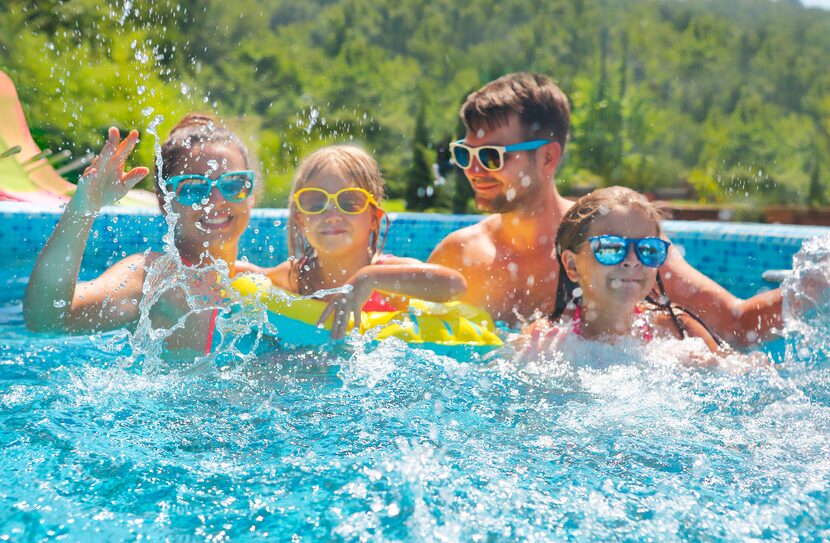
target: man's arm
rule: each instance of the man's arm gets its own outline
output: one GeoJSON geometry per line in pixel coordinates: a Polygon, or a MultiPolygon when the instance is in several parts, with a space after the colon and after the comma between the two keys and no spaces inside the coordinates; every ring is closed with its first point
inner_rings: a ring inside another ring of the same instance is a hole
{"type": "Polygon", "coordinates": [[[745,300],[736,297],[712,280],[689,265],[675,247],[671,247],[666,263],[660,272],[670,299],[698,314],[712,330],[731,343],[743,346],[753,345],[775,337],[773,330],[782,328],[782,297],[780,289],[765,292],[745,300]]]}

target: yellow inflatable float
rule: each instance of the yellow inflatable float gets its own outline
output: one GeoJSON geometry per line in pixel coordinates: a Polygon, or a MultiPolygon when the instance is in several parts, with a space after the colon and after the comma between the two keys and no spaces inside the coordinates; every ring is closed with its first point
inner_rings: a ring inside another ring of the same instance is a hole
{"type": "MultiPolygon", "coordinates": [[[[359,329],[360,334],[369,333],[374,340],[380,341],[393,337],[401,339],[416,347],[429,349],[440,354],[461,358],[484,354],[502,345],[502,341],[496,334],[492,318],[482,310],[461,302],[435,303],[411,299],[409,307],[405,310],[390,312],[365,312],[361,314],[359,329]]],[[[323,329],[316,325],[327,303],[319,300],[303,298],[273,286],[267,276],[246,274],[234,279],[231,285],[239,294],[248,299],[259,301],[267,308],[270,323],[277,329],[281,343],[291,346],[321,345],[328,342],[331,318],[323,329]]]]}

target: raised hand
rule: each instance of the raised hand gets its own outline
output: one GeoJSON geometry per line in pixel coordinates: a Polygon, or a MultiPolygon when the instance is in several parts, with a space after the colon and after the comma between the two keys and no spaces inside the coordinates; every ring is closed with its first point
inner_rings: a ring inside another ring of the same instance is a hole
{"type": "Polygon", "coordinates": [[[127,172],[124,171],[126,159],[137,143],[139,136],[137,130],[132,130],[122,142],[119,130],[114,127],[110,127],[107,140],[101,151],[84,172],[78,182],[78,187],[74,201],[79,199],[86,211],[96,212],[105,206],[112,205],[122,198],[140,181],[149,174],[149,169],[145,167],[136,167],[127,172]]]}

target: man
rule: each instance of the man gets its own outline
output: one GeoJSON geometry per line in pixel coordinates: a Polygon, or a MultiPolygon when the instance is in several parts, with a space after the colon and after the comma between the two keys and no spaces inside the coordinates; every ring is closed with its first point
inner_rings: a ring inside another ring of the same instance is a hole
{"type": "MultiPolygon", "coordinates": [[[[573,204],[558,193],[554,177],[563,156],[570,126],[570,113],[567,97],[550,78],[538,74],[517,73],[507,75],[489,83],[468,97],[460,113],[466,129],[465,139],[452,150],[455,161],[462,167],[474,191],[477,209],[493,214],[478,223],[452,233],[435,248],[428,262],[455,268],[467,278],[468,289],[462,300],[488,310],[494,318],[515,325],[536,315],[549,315],[556,305],[556,288],[559,269],[555,253],[556,234],[564,213],[573,204]]],[[[737,298],[689,265],[673,245],[661,273],[670,299],[698,313],[715,332],[734,343],[751,344],[770,338],[773,328],[781,326],[782,297],[779,289],[764,293],[747,300],[737,298]]]]}

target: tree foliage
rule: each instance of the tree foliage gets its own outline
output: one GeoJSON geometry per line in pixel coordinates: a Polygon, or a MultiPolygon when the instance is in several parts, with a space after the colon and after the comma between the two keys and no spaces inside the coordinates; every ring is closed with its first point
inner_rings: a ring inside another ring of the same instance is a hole
{"type": "MultiPolygon", "coordinates": [[[[830,13],[789,2],[746,0],[679,2],[672,0],[549,0],[483,0],[475,3],[441,0],[425,3],[383,0],[240,0],[233,2],[182,0],[42,0],[8,0],[0,19],[0,66],[15,80],[36,138],[42,146],[79,152],[99,148],[106,126],[137,127],[145,132],[134,162],[152,163],[156,138],[146,131],[158,114],[164,117],[158,131],[162,138],[184,112],[193,109],[214,111],[238,128],[261,158],[266,187],[265,204],[282,206],[296,162],[315,148],[339,140],[360,143],[380,161],[392,197],[405,197],[415,161],[433,161],[439,139],[458,134],[458,105],[471,90],[509,71],[534,70],[553,76],[572,99],[573,134],[559,178],[567,183],[588,179],[645,189],[690,182],[706,200],[739,199],[791,202],[822,201],[830,168],[830,13]],[[416,121],[423,96],[429,105],[421,114],[424,141],[416,141],[416,121]]],[[[449,204],[450,195],[429,205],[449,204]]],[[[453,208],[465,208],[454,195],[453,208]]]]}

